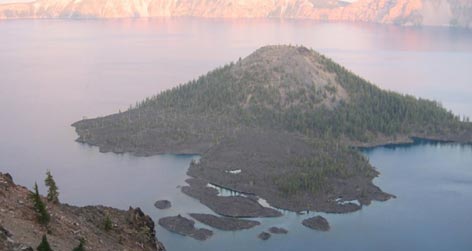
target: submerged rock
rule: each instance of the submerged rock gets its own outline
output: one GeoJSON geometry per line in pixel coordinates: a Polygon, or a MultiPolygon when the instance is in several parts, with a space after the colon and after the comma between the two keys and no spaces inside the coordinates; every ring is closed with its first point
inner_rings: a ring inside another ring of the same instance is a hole
{"type": "Polygon", "coordinates": [[[328,222],[324,217],[320,216],[316,216],[311,218],[303,220],[302,224],[307,227],[315,230],[324,231],[328,231],[330,230],[330,226],[328,222]]]}
{"type": "Polygon", "coordinates": [[[259,239],[264,240],[268,240],[271,236],[271,234],[266,232],[263,232],[259,234],[258,237],[259,239]]]}
{"type": "Polygon", "coordinates": [[[160,201],[156,201],[154,205],[157,209],[167,209],[171,208],[172,205],[170,201],[166,200],[158,200],[160,201]]]}
{"type": "Polygon", "coordinates": [[[210,230],[202,228],[199,229],[195,228],[195,221],[191,220],[180,215],[177,216],[161,218],[158,223],[167,230],[184,236],[188,236],[198,240],[206,240],[212,236],[213,232],[210,230]]]}
{"type": "Polygon", "coordinates": [[[288,232],[289,231],[283,228],[275,227],[271,227],[270,229],[269,227],[269,232],[273,234],[287,234],[288,232]]]}
{"type": "Polygon", "coordinates": [[[253,228],[254,227],[260,224],[260,222],[251,220],[246,220],[234,218],[226,217],[219,217],[214,215],[206,214],[190,214],[191,217],[202,223],[217,229],[225,231],[233,231],[253,228]]]}

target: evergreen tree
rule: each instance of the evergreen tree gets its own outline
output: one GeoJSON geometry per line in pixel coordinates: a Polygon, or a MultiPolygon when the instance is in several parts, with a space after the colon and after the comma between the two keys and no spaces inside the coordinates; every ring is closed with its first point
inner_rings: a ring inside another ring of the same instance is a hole
{"type": "Polygon", "coordinates": [[[37,251],[54,251],[51,248],[49,242],[48,244],[47,236],[45,235],[43,235],[42,240],[40,244],[37,248],[37,251]]]}
{"type": "Polygon", "coordinates": [[[58,188],[54,179],[50,171],[48,170],[46,174],[45,184],[48,188],[47,200],[50,202],[55,203],[55,204],[59,203],[59,195],[58,188]]]}
{"type": "Polygon", "coordinates": [[[36,211],[39,223],[46,226],[49,222],[50,220],[50,216],[48,212],[47,211],[46,207],[39,194],[37,183],[35,183],[33,192],[30,192],[30,199],[33,203],[34,210],[36,211]]]}
{"type": "Polygon", "coordinates": [[[109,231],[112,229],[112,222],[109,216],[110,215],[106,215],[105,219],[104,220],[104,230],[108,232],[109,231]]]}

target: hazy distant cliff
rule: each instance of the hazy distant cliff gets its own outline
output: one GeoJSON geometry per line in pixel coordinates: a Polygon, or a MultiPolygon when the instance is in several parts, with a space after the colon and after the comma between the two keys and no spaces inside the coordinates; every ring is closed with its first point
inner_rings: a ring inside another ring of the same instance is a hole
{"type": "Polygon", "coordinates": [[[326,0],[201,0],[38,0],[31,3],[21,3],[0,5],[0,19],[15,18],[110,18],[133,17],[162,17],[183,16],[233,18],[259,18],[263,17],[304,18],[318,20],[375,22],[380,23],[392,23],[406,25],[455,25],[471,27],[472,23],[472,1],[466,0],[360,0],[351,4],[344,1],[326,0]]]}

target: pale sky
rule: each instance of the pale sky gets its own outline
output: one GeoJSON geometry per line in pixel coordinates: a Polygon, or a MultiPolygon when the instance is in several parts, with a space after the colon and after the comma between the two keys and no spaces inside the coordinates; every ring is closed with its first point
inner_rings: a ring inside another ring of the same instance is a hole
{"type": "Polygon", "coordinates": [[[4,3],[8,3],[23,2],[32,2],[35,0],[0,0],[0,4],[4,3]]]}
{"type": "MultiPolygon", "coordinates": [[[[4,3],[8,3],[23,2],[32,2],[35,0],[0,0],[0,4],[4,3]]],[[[350,2],[354,2],[358,0],[345,0],[343,1],[350,2]]]]}

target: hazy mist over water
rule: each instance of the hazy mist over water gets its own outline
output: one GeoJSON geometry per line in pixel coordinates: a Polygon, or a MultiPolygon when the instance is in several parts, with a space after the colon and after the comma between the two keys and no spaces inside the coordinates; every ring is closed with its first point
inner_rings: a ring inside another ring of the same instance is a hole
{"type": "Polygon", "coordinates": [[[91,113],[86,110],[80,115],[94,116],[117,112],[118,108],[124,109],[130,104],[145,97],[194,78],[216,67],[245,56],[261,46],[269,44],[301,44],[322,52],[358,74],[383,88],[441,101],[447,107],[456,113],[472,115],[472,88],[470,84],[472,73],[469,69],[472,64],[472,32],[467,30],[438,28],[413,28],[364,24],[321,24],[310,21],[183,19],[137,19],[76,21],[72,20],[0,21],[0,30],[2,37],[0,44],[0,62],[3,78],[2,86],[35,82],[35,87],[63,94],[60,89],[67,84],[68,98],[86,97],[86,90],[92,85],[102,89],[117,102],[106,109],[97,106],[91,113]]]}
{"type": "MultiPolygon", "coordinates": [[[[134,102],[197,77],[216,67],[245,56],[266,44],[301,44],[321,52],[363,77],[384,88],[440,101],[455,113],[472,116],[472,32],[467,30],[439,28],[413,28],[364,24],[318,23],[310,21],[256,20],[222,20],[183,18],[179,19],[97,20],[32,20],[0,21],[0,128],[2,139],[0,143],[0,172],[10,172],[17,183],[30,187],[35,181],[42,182],[46,169],[51,169],[61,190],[61,201],[77,205],[102,204],[126,209],[129,205],[141,207],[155,218],[189,212],[210,212],[207,208],[180,192],[179,186],[184,185],[185,174],[192,156],[158,156],[141,158],[128,155],[102,154],[95,148],[73,142],[77,136],[70,124],[84,117],[101,116],[127,109],[134,102]],[[170,199],[175,204],[171,210],[163,212],[152,208],[157,199],[170,199]]],[[[206,243],[172,234],[158,227],[158,237],[171,250],[312,250],[315,246],[323,250],[470,250],[472,186],[472,151],[470,147],[454,145],[421,145],[412,147],[375,149],[366,153],[381,173],[374,183],[399,197],[385,203],[375,203],[354,214],[340,215],[325,215],[333,227],[332,232],[320,233],[305,229],[300,223],[305,216],[290,214],[278,219],[264,219],[262,226],[243,232],[219,232],[206,243]],[[264,244],[255,235],[273,225],[285,227],[291,232],[286,236],[276,236],[264,244]]]]}

